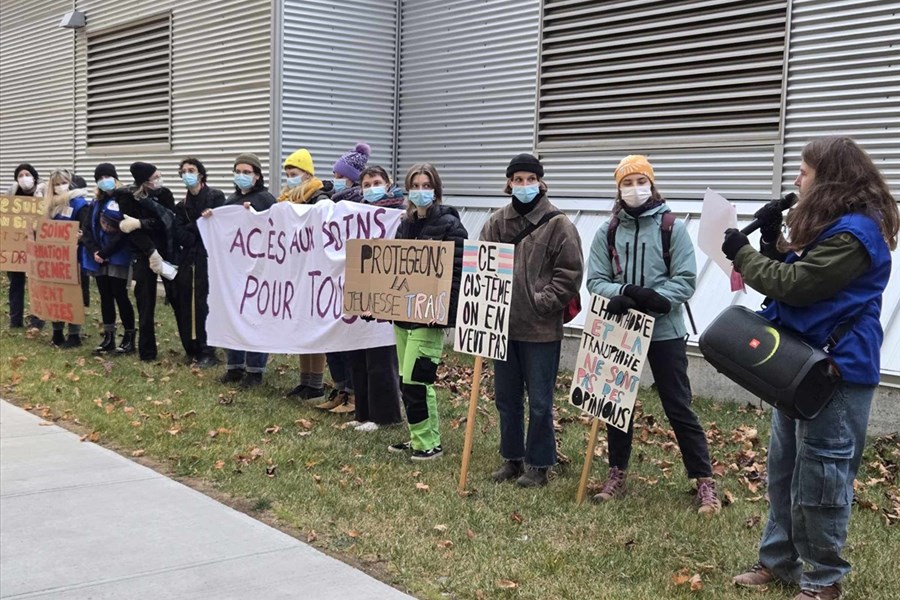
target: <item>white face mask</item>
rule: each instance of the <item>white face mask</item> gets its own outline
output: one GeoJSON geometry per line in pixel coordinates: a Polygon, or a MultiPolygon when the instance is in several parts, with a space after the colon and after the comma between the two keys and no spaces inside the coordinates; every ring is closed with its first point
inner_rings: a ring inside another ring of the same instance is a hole
{"type": "Polygon", "coordinates": [[[67,195],[69,190],[69,184],[61,184],[54,186],[55,195],[67,195]]]}
{"type": "Polygon", "coordinates": [[[149,180],[148,183],[151,189],[157,190],[163,187],[163,180],[161,176],[160,178],[153,180],[149,180]]]}
{"type": "Polygon", "coordinates": [[[31,190],[34,186],[35,183],[34,178],[29,175],[23,175],[18,180],[18,184],[20,188],[26,191],[31,190]]]}
{"type": "Polygon", "coordinates": [[[631,208],[635,208],[640,206],[650,199],[652,193],[650,185],[640,185],[642,186],[628,187],[621,187],[619,192],[624,203],[631,208]]]}

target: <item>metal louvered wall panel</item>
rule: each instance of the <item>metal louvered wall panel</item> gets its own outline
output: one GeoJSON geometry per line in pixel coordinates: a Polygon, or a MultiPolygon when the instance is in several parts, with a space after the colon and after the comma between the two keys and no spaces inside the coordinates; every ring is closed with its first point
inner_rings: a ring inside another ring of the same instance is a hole
{"type": "Polygon", "coordinates": [[[12,181],[14,168],[21,162],[32,162],[45,182],[52,169],[72,166],[74,161],[73,102],[73,32],[57,27],[63,14],[72,8],[72,0],[1,0],[0,5],[0,43],[2,47],[0,54],[0,181],[4,182],[0,190],[5,192],[8,183],[12,181]]]}
{"type": "Polygon", "coordinates": [[[399,151],[401,176],[414,162],[425,161],[435,164],[442,176],[448,194],[499,194],[505,183],[505,166],[516,153],[532,151],[533,143],[537,52],[540,2],[536,0],[465,0],[450,2],[443,0],[404,0],[401,41],[399,151]]]}
{"type": "Polygon", "coordinates": [[[869,153],[887,178],[895,196],[900,198],[900,32],[900,2],[880,0],[793,0],[786,111],[784,164],[784,188],[792,188],[799,167],[801,151],[807,142],[816,137],[832,134],[848,135],[858,141],[869,153]]]}
{"type": "Polygon", "coordinates": [[[154,162],[162,172],[167,185],[180,197],[184,189],[177,175],[178,162],[184,156],[196,156],[207,166],[210,185],[222,188],[227,194],[234,190],[231,180],[232,160],[241,152],[252,152],[260,156],[267,185],[272,187],[268,168],[272,114],[271,80],[272,0],[201,0],[187,5],[170,0],[141,0],[129,2],[114,0],[77,0],[77,9],[86,12],[87,32],[78,32],[76,62],[77,99],[76,126],[77,170],[85,176],[91,175],[97,162],[115,163],[122,181],[130,181],[128,166],[136,160],[154,162]],[[168,147],[156,145],[125,145],[88,148],[86,130],[86,38],[92,33],[163,15],[172,11],[171,143],[168,147]]]}
{"type": "Polygon", "coordinates": [[[390,173],[394,164],[395,79],[397,36],[397,0],[350,0],[338,3],[327,0],[284,0],[283,29],[283,66],[281,150],[277,168],[290,153],[301,147],[311,151],[318,178],[330,178],[332,165],[340,155],[352,149],[360,141],[373,147],[369,165],[383,165],[390,173]]]}

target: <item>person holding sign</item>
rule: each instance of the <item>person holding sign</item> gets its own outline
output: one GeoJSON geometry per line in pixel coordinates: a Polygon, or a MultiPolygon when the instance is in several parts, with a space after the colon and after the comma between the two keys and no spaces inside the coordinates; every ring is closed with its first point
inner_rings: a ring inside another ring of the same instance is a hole
{"type": "MultiPolygon", "coordinates": [[[[307,149],[302,148],[289,155],[283,166],[287,183],[278,198],[279,202],[288,201],[295,204],[311,204],[330,199],[322,181],[315,177],[315,168],[311,155],[307,149]]],[[[315,354],[304,354],[299,356],[300,380],[299,384],[287,393],[288,398],[294,396],[304,399],[316,399],[324,396],[324,371],[326,358],[324,352],[315,354]]]]}
{"type": "Polygon", "coordinates": [[[209,283],[207,254],[196,222],[206,211],[224,205],[225,197],[223,191],[207,186],[207,172],[204,164],[198,158],[186,157],[179,163],[179,175],[186,188],[185,198],[175,205],[175,237],[180,248],[177,274],[173,280],[175,311],[179,337],[186,354],[186,362],[195,363],[200,368],[207,368],[220,364],[214,349],[207,344],[206,322],[209,311],[208,301],[209,283]]]}
{"type": "MultiPolygon", "coordinates": [[[[248,210],[251,208],[258,212],[266,211],[275,203],[275,199],[265,186],[261,163],[256,155],[251,153],[244,153],[235,158],[233,167],[235,192],[226,199],[225,205],[241,205],[248,210]]],[[[226,371],[221,379],[221,383],[238,383],[243,389],[262,385],[262,380],[268,360],[268,354],[237,349],[228,349],[226,353],[227,357],[226,371]]]]}
{"type": "Polygon", "coordinates": [[[103,333],[103,341],[93,350],[96,354],[114,352],[122,354],[133,353],[135,349],[135,318],[134,309],[128,295],[128,284],[131,278],[132,249],[120,227],[123,216],[113,194],[121,186],[115,166],[109,163],[100,163],[95,169],[94,175],[97,186],[94,203],[89,210],[84,211],[85,217],[82,223],[82,262],[85,270],[95,279],[100,298],[103,333]],[[124,329],[123,337],[117,349],[115,342],[116,312],[117,305],[124,329]]]}
{"type": "Polygon", "coordinates": [[[468,235],[456,209],[442,204],[442,181],[434,166],[427,163],[419,163],[412,166],[406,175],[405,184],[410,199],[406,214],[396,234],[396,239],[444,241],[452,241],[455,245],[453,260],[453,281],[450,298],[449,319],[447,325],[428,325],[395,321],[394,326],[400,372],[401,394],[410,431],[410,441],[392,445],[388,449],[393,452],[412,450],[411,460],[428,460],[441,456],[442,450],[436,394],[434,384],[443,349],[443,328],[454,328],[462,269],[463,244],[468,235]]]}
{"type": "MultiPolygon", "coordinates": [[[[54,220],[76,221],[81,223],[83,210],[90,205],[84,196],[85,189],[70,189],[71,175],[68,170],[56,170],[51,173],[48,182],[45,197],[46,201],[45,208],[47,217],[54,220]]],[[[55,321],[51,324],[53,329],[52,343],[58,347],[69,348],[81,346],[81,325],[73,323],[68,323],[68,336],[64,335],[65,322],[55,321]]],[[[80,267],[81,259],[79,254],[78,261],[80,267]]]]}
{"type": "MultiPolygon", "coordinates": [[[[174,221],[174,198],[172,192],[163,185],[162,175],[155,165],[144,162],[136,162],[129,166],[134,182],[133,187],[116,189],[115,196],[123,216],[120,227],[135,250],[136,257],[133,265],[134,291],[138,314],[138,354],[141,361],[152,361],[157,359],[157,349],[155,327],[158,275],[162,272],[163,260],[175,260],[174,221]]],[[[171,296],[171,287],[168,279],[162,279],[167,296],[171,296]]]]}
{"type": "Polygon", "coordinates": [[[572,222],[552,205],[547,195],[547,185],[543,182],[544,168],[537,158],[527,153],[512,158],[507,168],[505,193],[511,195],[511,202],[493,213],[480,233],[483,241],[515,244],[512,298],[509,311],[509,339],[506,361],[495,360],[495,401],[500,417],[500,451],[505,463],[491,475],[495,482],[514,480],[522,487],[546,486],[550,468],[556,464],[556,442],[553,424],[553,397],[559,364],[564,318],[569,301],[579,293],[583,272],[583,264],[580,236],[572,222]],[[524,418],[524,393],[527,388],[529,404],[529,422],[526,438],[524,418]]]}
{"type": "MultiPolygon", "coordinates": [[[[799,200],[785,219],[791,236],[773,240],[785,257],[783,262],[752,249],[746,235],[735,229],[727,230],[722,250],[741,274],[746,284],[772,299],[760,314],[777,326],[793,331],[814,347],[830,347],[829,353],[842,378],[836,392],[816,417],[807,421],[793,420],[778,410],[773,410],[767,467],[769,504],[768,521],[759,545],[757,566],[733,579],[738,586],[764,586],[778,579],[802,587],[795,600],[831,600],[842,596],[841,580],[852,568],[842,553],[847,536],[856,475],[862,459],[871,404],[880,377],[881,317],[882,296],[891,275],[891,251],[897,247],[900,213],[885,179],[866,152],[850,138],[836,136],[813,140],[802,151],[798,178],[799,200]]],[[[769,210],[768,221],[780,221],[781,215],[769,210]]]]}
{"type": "MultiPolygon", "coordinates": [[[[400,405],[400,384],[398,377],[397,346],[383,346],[348,352],[350,374],[355,397],[355,418],[352,422],[358,431],[375,431],[381,426],[399,424],[402,420],[400,405]]],[[[364,203],[391,208],[403,208],[402,190],[392,184],[386,170],[379,166],[368,166],[360,174],[360,179],[364,203]]],[[[347,405],[341,405],[331,411],[337,413],[346,412],[347,405]]]]}
{"type": "MultiPolygon", "coordinates": [[[[45,184],[41,182],[38,172],[30,163],[22,163],[14,169],[14,181],[7,190],[6,195],[10,196],[45,197],[45,184]]],[[[25,306],[24,299],[27,276],[25,272],[8,271],[7,276],[9,283],[8,296],[10,328],[20,328],[24,326],[24,314],[25,306]]],[[[33,315],[29,315],[29,327],[39,329],[44,326],[44,321],[33,315]]]]}
{"type": "MultiPolygon", "coordinates": [[[[621,315],[632,309],[649,314],[656,319],[647,356],[664,411],[674,430],[688,477],[697,480],[697,500],[700,514],[717,514],[721,507],[712,473],[706,434],[691,406],[692,394],[687,373],[686,330],[681,306],[694,294],[696,283],[696,264],[693,247],[684,223],[665,216],[671,212],[656,185],[653,167],[644,155],[629,155],[621,160],[614,173],[617,189],[612,219],[599,227],[592,243],[588,264],[587,287],[591,293],[610,298],[606,311],[614,315],[621,315]],[[670,225],[668,245],[663,238],[664,226],[668,220],[670,225]]],[[[625,495],[627,471],[632,448],[633,421],[626,432],[607,424],[610,471],[600,493],[592,499],[598,503],[625,495]]]]}

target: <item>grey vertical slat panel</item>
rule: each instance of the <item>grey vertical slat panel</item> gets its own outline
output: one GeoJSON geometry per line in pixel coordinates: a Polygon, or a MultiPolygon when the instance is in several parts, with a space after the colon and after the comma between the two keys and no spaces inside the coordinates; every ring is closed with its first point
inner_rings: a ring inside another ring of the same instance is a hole
{"type": "Polygon", "coordinates": [[[790,188],[798,170],[802,148],[811,138],[834,134],[849,135],[858,141],[870,154],[887,178],[895,196],[900,196],[900,32],[900,2],[880,0],[793,0],[785,127],[784,188],[790,188]]]}
{"type": "Polygon", "coordinates": [[[270,88],[271,30],[271,0],[200,0],[189,5],[171,0],[139,0],[128,2],[113,0],[77,0],[78,9],[86,13],[88,31],[112,28],[172,10],[172,138],[169,150],[144,150],[138,147],[87,148],[85,115],[86,99],[86,54],[85,33],[78,36],[76,61],[77,101],[76,125],[77,171],[89,176],[98,162],[113,162],[123,180],[129,181],[128,165],[135,160],[147,160],[157,165],[178,199],[184,189],[177,177],[178,161],[185,156],[196,156],[207,166],[210,184],[229,193],[233,190],[231,172],[234,157],[243,152],[254,152],[261,158],[267,185],[272,188],[269,171],[270,107],[272,101],[270,88]]]}
{"type": "Polygon", "coordinates": [[[390,172],[393,166],[394,86],[397,29],[396,16],[396,0],[351,0],[339,3],[323,0],[284,0],[283,30],[282,155],[275,166],[279,168],[285,157],[298,148],[305,147],[311,152],[319,178],[329,178],[334,161],[358,142],[367,142],[372,148],[371,164],[380,164],[390,172]]]}
{"type": "Polygon", "coordinates": [[[538,0],[463,0],[451,2],[440,0],[404,0],[401,39],[399,154],[401,176],[414,162],[425,161],[434,163],[442,175],[447,193],[496,195],[503,189],[505,167],[512,155],[532,150],[533,142],[538,30],[540,4],[538,0]]]}
{"type": "MultiPolygon", "coordinates": [[[[0,10],[2,17],[0,21],[0,130],[0,181],[11,183],[15,166],[22,162],[31,162],[45,181],[52,168],[73,166],[74,131],[73,126],[73,31],[57,27],[63,15],[72,8],[72,0],[33,0],[16,2],[3,0],[0,10]]],[[[0,187],[5,191],[6,183],[0,187]]]]}

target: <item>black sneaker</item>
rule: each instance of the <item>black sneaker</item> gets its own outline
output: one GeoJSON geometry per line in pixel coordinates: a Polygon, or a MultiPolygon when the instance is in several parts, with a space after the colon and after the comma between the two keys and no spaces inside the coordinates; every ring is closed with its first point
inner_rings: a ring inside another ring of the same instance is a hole
{"type": "Polygon", "coordinates": [[[259,372],[247,372],[244,376],[239,385],[242,389],[249,389],[249,388],[261,386],[263,382],[263,373],[259,372]]]}
{"type": "Polygon", "coordinates": [[[305,398],[304,394],[308,387],[308,386],[304,384],[300,384],[293,388],[288,392],[287,391],[286,397],[295,397],[305,398]]]}
{"type": "Polygon", "coordinates": [[[388,447],[388,451],[394,453],[405,453],[411,451],[411,442],[409,441],[393,444],[388,447]]]}
{"type": "Polygon", "coordinates": [[[240,382],[243,378],[245,373],[244,369],[229,369],[220,377],[220,382],[225,384],[230,383],[240,382]]]}
{"type": "Polygon", "coordinates": [[[316,388],[310,386],[306,386],[306,388],[301,395],[301,398],[309,400],[321,398],[325,395],[324,387],[316,388]]]}
{"type": "Polygon", "coordinates": [[[62,330],[53,330],[51,341],[54,346],[62,347],[66,340],[65,335],[62,330]]]}
{"type": "Polygon", "coordinates": [[[491,478],[498,483],[518,478],[524,471],[523,461],[519,460],[515,461],[506,460],[500,468],[491,473],[491,478]]]}
{"type": "Polygon", "coordinates": [[[442,446],[437,446],[429,450],[414,450],[411,455],[410,459],[416,461],[426,461],[438,458],[442,456],[442,446]]]}
{"type": "Polygon", "coordinates": [[[530,488],[531,487],[541,487],[547,485],[549,478],[549,468],[538,468],[530,467],[516,480],[516,484],[520,487],[530,488]]]}
{"type": "Polygon", "coordinates": [[[72,348],[79,347],[83,344],[80,335],[81,334],[69,334],[61,346],[63,348],[72,348]]]}

